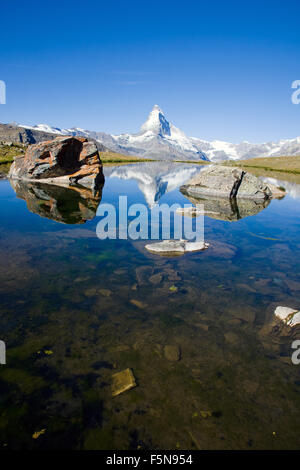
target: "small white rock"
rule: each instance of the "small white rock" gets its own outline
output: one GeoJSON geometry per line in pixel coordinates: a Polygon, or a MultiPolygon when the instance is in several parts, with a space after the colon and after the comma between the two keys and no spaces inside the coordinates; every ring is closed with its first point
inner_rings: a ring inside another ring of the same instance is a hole
{"type": "Polygon", "coordinates": [[[294,315],[293,316],[291,320],[288,324],[291,326],[296,326],[294,325],[300,324],[300,311],[299,311],[294,315]]]}
{"type": "Polygon", "coordinates": [[[160,242],[145,245],[145,247],[148,251],[159,254],[166,254],[170,253],[179,254],[183,254],[186,252],[198,251],[203,250],[209,247],[209,244],[204,242],[191,242],[187,240],[181,240],[164,240],[160,242]]]}
{"type": "Polygon", "coordinates": [[[298,324],[300,324],[300,311],[291,308],[289,307],[279,306],[275,309],[274,313],[276,317],[283,321],[288,325],[290,326],[294,326],[298,324]]]}
{"type": "Polygon", "coordinates": [[[202,242],[187,242],[189,241],[185,242],[185,247],[184,247],[186,252],[196,251],[203,250],[209,247],[209,243],[202,242]]]}
{"type": "Polygon", "coordinates": [[[218,212],[203,210],[205,209],[200,209],[196,207],[189,207],[187,208],[180,208],[176,209],[176,213],[183,216],[192,217],[196,217],[210,214],[217,215],[218,215],[218,212]]]}

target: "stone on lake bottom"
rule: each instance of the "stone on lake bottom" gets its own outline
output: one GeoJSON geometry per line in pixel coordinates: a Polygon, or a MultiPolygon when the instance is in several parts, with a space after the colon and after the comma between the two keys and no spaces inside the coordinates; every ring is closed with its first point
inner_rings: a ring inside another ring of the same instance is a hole
{"type": "Polygon", "coordinates": [[[238,343],[239,341],[239,337],[235,333],[228,331],[230,332],[225,333],[224,336],[226,343],[233,345],[238,343]]]}
{"type": "Polygon", "coordinates": [[[136,382],[133,373],[131,369],[127,368],[127,369],[117,373],[112,376],[112,396],[117,396],[122,393],[135,387],[136,386],[136,382]]]}
{"type": "Polygon", "coordinates": [[[210,411],[200,411],[200,416],[204,419],[206,419],[212,416],[212,412],[210,411]]]}
{"type": "Polygon", "coordinates": [[[164,354],[166,359],[173,362],[179,361],[181,357],[181,352],[179,347],[171,345],[166,345],[164,348],[164,354]]]}
{"type": "Polygon", "coordinates": [[[130,303],[138,308],[143,309],[147,308],[147,304],[141,301],[135,299],[131,299],[130,302],[130,303]]]}
{"type": "MultiPolygon", "coordinates": [[[[207,213],[208,212],[203,209],[202,209],[195,207],[191,207],[180,208],[176,209],[176,213],[183,216],[192,217],[197,217],[201,215],[206,215],[207,213]]],[[[212,212],[213,214],[217,214],[217,212],[212,212]]]]}
{"type": "Polygon", "coordinates": [[[157,284],[161,283],[161,282],[163,278],[162,274],[160,273],[156,273],[158,274],[155,274],[149,277],[149,281],[153,284],[157,284]]]}
{"type": "Polygon", "coordinates": [[[292,327],[298,324],[300,324],[300,311],[293,309],[289,307],[278,306],[275,310],[274,312],[275,316],[281,320],[287,325],[292,327]]]}
{"type": "Polygon", "coordinates": [[[100,288],[99,293],[102,295],[106,297],[108,297],[112,295],[112,291],[108,289],[101,289],[100,288]]]}
{"type": "Polygon", "coordinates": [[[178,291],[178,287],[174,285],[173,285],[169,287],[169,291],[173,293],[177,292],[178,291]]]}

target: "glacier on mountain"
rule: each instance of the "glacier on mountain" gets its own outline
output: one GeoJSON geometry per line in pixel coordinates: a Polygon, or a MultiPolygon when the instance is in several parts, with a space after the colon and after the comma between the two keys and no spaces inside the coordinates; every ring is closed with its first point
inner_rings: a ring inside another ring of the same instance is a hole
{"type": "Polygon", "coordinates": [[[154,105],[146,121],[141,127],[140,132],[133,134],[128,133],[117,135],[85,130],[77,127],[62,129],[44,124],[40,124],[36,126],[20,126],[26,128],[63,135],[67,134],[93,138],[115,152],[147,158],[162,160],[171,160],[196,161],[202,160],[217,161],[246,159],[258,157],[267,157],[300,155],[300,137],[272,142],[257,144],[250,143],[245,141],[237,144],[219,140],[209,141],[194,137],[189,137],[182,131],[169,122],[158,105],[154,105]]]}

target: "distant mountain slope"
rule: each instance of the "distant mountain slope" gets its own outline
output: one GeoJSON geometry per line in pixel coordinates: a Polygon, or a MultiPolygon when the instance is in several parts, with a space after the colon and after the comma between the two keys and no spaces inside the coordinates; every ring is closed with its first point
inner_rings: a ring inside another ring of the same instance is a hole
{"type": "Polygon", "coordinates": [[[293,139],[281,140],[278,142],[271,142],[259,144],[253,144],[248,142],[244,142],[237,144],[221,141],[213,141],[209,142],[194,138],[192,138],[202,149],[208,158],[213,161],[248,159],[260,157],[265,158],[265,157],[288,156],[300,156],[300,137],[293,139]]]}
{"type": "Polygon", "coordinates": [[[39,142],[45,140],[51,140],[53,139],[58,136],[50,132],[46,132],[34,129],[27,128],[23,128],[22,126],[10,124],[0,124],[0,141],[4,141],[8,142],[10,141],[16,143],[31,144],[39,142]]]}
{"type": "MultiPolygon", "coordinates": [[[[87,133],[78,134],[80,132],[68,132],[68,130],[62,129],[58,129],[45,125],[40,125],[32,127],[27,126],[23,126],[16,124],[0,124],[0,141],[17,143],[28,144],[33,144],[38,143],[44,141],[51,140],[55,139],[58,135],[79,135],[88,136],[92,139],[94,138],[87,133]]],[[[98,139],[93,139],[96,140],[96,143],[99,151],[108,151],[108,148],[101,143],[98,139]]]]}
{"type": "Polygon", "coordinates": [[[140,132],[133,134],[110,135],[104,133],[85,130],[78,128],[61,129],[42,124],[33,127],[25,126],[28,129],[57,133],[88,136],[97,140],[107,147],[116,152],[148,158],[170,160],[186,160],[190,159],[195,160],[209,160],[198,146],[181,131],[167,121],[163,113],[159,107],[155,105],[150,113],[148,118],[141,128],[140,132]]]}
{"type": "Polygon", "coordinates": [[[184,160],[209,160],[197,143],[188,137],[180,130],[168,122],[161,109],[156,104],[149,115],[147,121],[143,124],[139,133],[135,134],[131,134],[111,135],[120,147],[131,153],[135,152],[142,156],[159,159],[163,158],[167,160],[171,159],[184,160]]]}
{"type": "Polygon", "coordinates": [[[147,158],[165,160],[207,160],[214,161],[247,159],[258,157],[293,156],[300,155],[300,137],[274,142],[255,144],[244,142],[236,144],[219,140],[209,141],[193,137],[189,137],[183,132],[168,121],[159,106],[155,105],[138,133],[130,134],[111,135],[106,133],[86,130],[77,127],[62,129],[42,124],[35,126],[19,126],[22,138],[35,139],[46,135],[52,136],[64,134],[73,135],[80,135],[94,139],[114,152],[147,158]]]}

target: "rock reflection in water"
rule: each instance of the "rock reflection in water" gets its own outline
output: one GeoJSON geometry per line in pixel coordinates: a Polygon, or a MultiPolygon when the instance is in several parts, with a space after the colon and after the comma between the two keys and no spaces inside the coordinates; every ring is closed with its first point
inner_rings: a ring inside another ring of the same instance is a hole
{"type": "Polygon", "coordinates": [[[183,188],[181,191],[193,205],[202,204],[204,205],[204,211],[206,215],[214,219],[228,221],[237,221],[249,216],[256,215],[270,205],[270,200],[237,199],[214,198],[193,198],[187,195],[183,188]]]}
{"type": "Polygon", "coordinates": [[[17,197],[25,200],[27,204],[28,210],[43,217],[51,219],[61,223],[70,224],[82,224],[94,218],[99,204],[101,202],[103,186],[95,191],[86,188],[78,185],[74,186],[60,186],[48,184],[26,182],[15,180],[9,180],[16,193],[17,197]]]}

